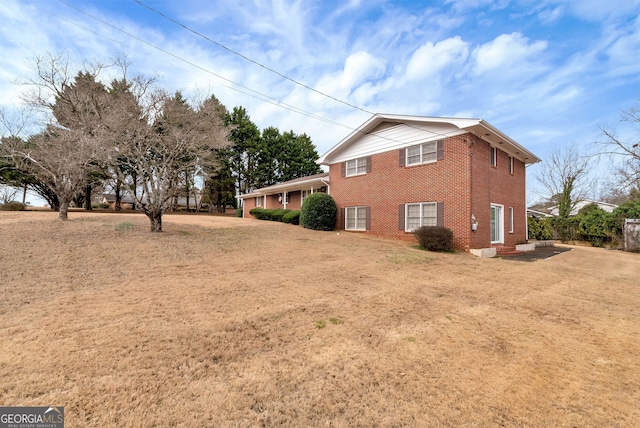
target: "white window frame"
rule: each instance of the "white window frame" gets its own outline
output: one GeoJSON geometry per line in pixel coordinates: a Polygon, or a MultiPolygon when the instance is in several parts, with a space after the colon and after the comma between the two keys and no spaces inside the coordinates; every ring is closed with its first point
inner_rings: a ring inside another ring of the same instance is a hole
{"type": "Polygon", "coordinates": [[[255,206],[258,207],[262,207],[263,203],[262,205],[263,197],[261,196],[257,196],[259,197],[255,197],[255,206]]]}
{"type": "MultiPolygon", "coordinates": [[[[497,210],[498,215],[495,221],[495,227],[492,223],[491,226],[492,229],[494,226],[497,233],[497,240],[491,240],[491,244],[499,244],[504,243],[504,206],[499,204],[494,204],[490,204],[490,209],[493,210],[493,209],[497,210]]],[[[493,238],[493,236],[490,237],[493,238]]]]}
{"type": "Polygon", "coordinates": [[[496,147],[492,146],[490,148],[490,165],[493,167],[497,167],[497,154],[498,150],[496,147]]]}
{"type": "Polygon", "coordinates": [[[425,202],[421,203],[413,203],[405,204],[405,232],[412,232],[419,227],[424,226],[436,226],[438,223],[438,215],[437,202],[425,202]],[[419,221],[417,227],[411,227],[410,225],[409,216],[410,206],[419,206],[419,221]],[[424,212],[426,206],[433,207],[434,216],[425,217],[424,212]],[[434,219],[431,221],[424,221],[427,219],[434,219]]]}
{"type": "Polygon", "coordinates": [[[363,157],[355,159],[346,161],[345,170],[345,176],[349,177],[352,176],[363,175],[367,173],[367,157],[363,157]]]}
{"type": "Polygon", "coordinates": [[[514,207],[510,207],[508,208],[509,220],[509,233],[514,233],[514,207]]]}
{"type": "Polygon", "coordinates": [[[345,207],[345,230],[363,231],[366,230],[366,226],[367,218],[366,220],[367,212],[367,206],[356,206],[352,207],[345,207]],[[353,221],[351,227],[349,221],[350,217],[349,212],[353,212],[353,221]]]}
{"type": "Polygon", "coordinates": [[[437,162],[437,141],[433,141],[411,146],[406,148],[405,153],[405,165],[410,166],[428,163],[432,163],[437,162]],[[418,157],[418,161],[410,161],[410,158],[415,158],[418,157]],[[417,149],[417,153],[410,154],[411,151],[416,151],[417,149]],[[430,155],[426,159],[425,158],[426,155],[430,155]]]}
{"type": "Polygon", "coordinates": [[[301,190],[301,207],[304,202],[305,199],[310,195],[312,191],[310,190],[301,190]]]}
{"type": "Polygon", "coordinates": [[[509,174],[513,175],[514,173],[514,160],[513,156],[509,156],[509,174]]]}

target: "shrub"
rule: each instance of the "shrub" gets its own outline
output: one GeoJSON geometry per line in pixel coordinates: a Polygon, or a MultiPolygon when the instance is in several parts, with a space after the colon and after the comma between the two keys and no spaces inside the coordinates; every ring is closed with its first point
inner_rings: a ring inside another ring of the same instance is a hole
{"type": "Polygon", "coordinates": [[[243,209],[237,209],[236,212],[236,216],[242,218],[243,216],[243,209]]]}
{"type": "Polygon", "coordinates": [[[292,224],[296,225],[300,225],[300,217],[301,213],[300,210],[292,210],[286,214],[282,217],[282,222],[292,224]]]}
{"type": "Polygon", "coordinates": [[[431,251],[450,251],[453,247],[453,233],[450,229],[440,226],[423,226],[416,229],[414,232],[420,246],[425,249],[431,251]]]}
{"type": "Polygon", "coordinates": [[[301,225],[308,229],[330,231],[334,229],[336,221],[337,211],[337,207],[333,198],[329,195],[325,193],[313,193],[305,199],[301,209],[300,220],[301,225]]]}
{"type": "Polygon", "coordinates": [[[97,209],[107,209],[109,208],[109,204],[105,202],[106,203],[98,203],[92,204],[92,208],[97,209]]]}
{"type": "Polygon", "coordinates": [[[272,221],[278,221],[282,222],[283,220],[283,216],[290,212],[292,210],[286,209],[273,209],[275,210],[271,210],[270,216],[272,221]]]}
{"type": "Polygon", "coordinates": [[[264,213],[266,210],[263,208],[254,208],[250,210],[249,213],[257,219],[264,219],[265,214],[264,213]]]}
{"type": "Polygon", "coordinates": [[[545,218],[540,218],[528,217],[527,222],[528,223],[529,239],[542,240],[550,240],[554,239],[553,224],[553,218],[549,217],[545,218]]]}
{"type": "Polygon", "coordinates": [[[0,204],[0,210],[7,211],[21,211],[25,210],[26,206],[26,204],[20,203],[22,202],[13,201],[4,204],[0,204]]]}

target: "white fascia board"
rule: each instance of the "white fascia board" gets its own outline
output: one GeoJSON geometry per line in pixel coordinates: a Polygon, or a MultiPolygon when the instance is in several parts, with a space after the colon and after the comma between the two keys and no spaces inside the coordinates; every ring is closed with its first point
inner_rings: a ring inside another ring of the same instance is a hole
{"type": "MultiPolygon", "coordinates": [[[[500,140],[512,148],[505,150],[515,157],[521,160],[526,164],[531,164],[539,162],[539,158],[502,132],[485,121],[481,119],[432,117],[388,114],[374,114],[372,117],[351,133],[319,158],[317,163],[321,165],[327,165],[354,158],[350,154],[343,156],[338,155],[350,144],[362,138],[369,136],[369,132],[381,123],[386,121],[399,123],[398,125],[406,124],[410,127],[412,123],[416,125],[433,123],[434,124],[449,125],[460,130],[443,132],[439,136],[434,134],[434,138],[424,141],[436,140],[440,138],[458,135],[467,132],[471,132],[486,140],[486,133],[494,136],[495,142],[489,141],[489,143],[497,144],[500,140]]],[[[412,144],[411,142],[399,141],[395,145],[393,139],[378,135],[379,140],[387,140],[390,144],[382,144],[382,147],[377,147],[369,152],[357,153],[357,156],[365,156],[391,150],[412,144]]]]}
{"type": "Polygon", "coordinates": [[[436,140],[466,133],[461,129],[461,125],[467,126],[477,124],[479,120],[469,119],[435,118],[431,117],[381,114],[376,114],[318,159],[317,164],[327,165],[355,158],[381,153],[415,144],[436,140]],[[354,151],[347,150],[351,144],[362,139],[369,139],[367,148],[354,151]],[[397,126],[385,129],[375,134],[369,134],[374,129],[382,122],[396,122],[397,126]],[[443,129],[435,131],[420,127],[420,125],[427,125],[430,123],[440,125],[443,129]],[[399,130],[404,134],[401,138],[393,136],[394,130],[399,130]],[[415,128],[414,136],[408,135],[406,128],[415,128]],[[404,124],[405,128],[401,129],[404,124]]]}
{"type": "Polygon", "coordinates": [[[285,191],[305,190],[312,184],[317,183],[319,188],[320,187],[326,186],[329,181],[329,176],[327,176],[312,178],[308,180],[302,180],[291,183],[283,183],[270,186],[264,188],[258,189],[253,192],[239,196],[240,199],[269,195],[285,191]]]}
{"type": "MultiPolygon", "coordinates": [[[[540,162],[541,159],[499,130],[484,120],[479,120],[478,126],[479,125],[490,134],[495,135],[501,141],[502,141],[513,148],[513,150],[506,150],[500,145],[491,144],[496,147],[502,149],[512,155],[521,160],[526,164],[534,164],[540,162]]],[[[487,139],[485,135],[479,135],[482,139],[487,139]]],[[[470,128],[473,126],[469,126],[465,128],[470,128]]]]}

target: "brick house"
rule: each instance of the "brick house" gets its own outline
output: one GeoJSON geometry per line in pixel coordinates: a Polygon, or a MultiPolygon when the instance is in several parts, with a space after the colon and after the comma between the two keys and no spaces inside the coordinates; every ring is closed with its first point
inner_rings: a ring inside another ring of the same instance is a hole
{"type": "Polygon", "coordinates": [[[318,191],[328,192],[335,199],[339,212],[336,229],[370,234],[395,239],[414,241],[412,230],[421,225],[441,225],[453,230],[455,249],[465,250],[520,243],[527,240],[526,200],[526,166],[541,160],[490,124],[480,119],[440,118],[398,115],[376,114],[322,156],[317,162],[328,167],[329,172],[267,187],[241,196],[244,204],[244,216],[249,217],[249,211],[254,207],[299,209],[306,195],[318,191]]]}

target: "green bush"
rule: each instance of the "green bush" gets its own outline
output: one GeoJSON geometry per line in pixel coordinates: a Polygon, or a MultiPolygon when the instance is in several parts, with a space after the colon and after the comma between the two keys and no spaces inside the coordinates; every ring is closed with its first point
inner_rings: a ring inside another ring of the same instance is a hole
{"type": "Polygon", "coordinates": [[[292,210],[286,209],[276,209],[271,211],[271,220],[274,221],[278,221],[282,222],[283,220],[283,216],[290,212],[292,210]]]}
{"type": "Polygon", "coordinates": [[[97,209],[107,209],[109,208],[109,204],[105,202],[106,203],[98,203],[92,204],[92,208],[97,209]]]}
{"type": "Polygon", "coordinates": [[[330,231],[334,229],[337,215],[337,207],[333,198],[327,193],[314,193],[307,197],[302,205],[300,217],[300,222],[302,226],[308,229],[330,231]]]}
{"type": "Polygon", "coordinates": [[[590,242],[594,247],[601,247],[612,242],[615,236],[615,219],[613,214],[606,212],[595,205],[595,208],[588,206],[583,208],[576,217],[577,224],[576,231],[579,239],[590,242]],[[588,211],[584,208],[589,208],[588,211]]]}
{"type": "Polygon", "coordinates": [[[449,251],[453,249],[453,233],[450,229],[440,226],[423,226],[418,228],[413,232],[418,241],[420,247],[430,251],[449,251]]]}
{"type": "Polygon", "coordinates": [[[301,213],[300,210],[292,210],[286,214],[282,217],[282,222],[292,224],[296,225],[300,225],[300,217],[301,213]]]}
{"type": "Polygon", "coordinates": [[[257,219],[261,219],[259,220],[265,219],[264,217],[266,209],[257,207],[250,210],[249,213],[257,219]]]}
{"type": "Polygon", "coordinates": [[[280,209],[275,209],[253,208],[249,213],[259,220],[283,221],[283,217],[291,212],[291,210],[279,208],[280,209]]]}
{"type": "Polygon", "coordinates": [[[542,240],[550,240],[554,239],[553,217],[541,218],[528,217],[527,221],[528,225],[529,239],[542,240]]]}
{"type": "Polygon", "coordinates": [[[243,209],[237,209],[236,212],[236,216],[242,218],[243,216],[243,209]]]}
{"type": "Polygon", "coordinates": [[[0,210],[7,211],[21,211],[25,210],[26,206],[26,204],[20,203],[22,202],[13,201],[4,204],[0,204],[0,210]]]}

